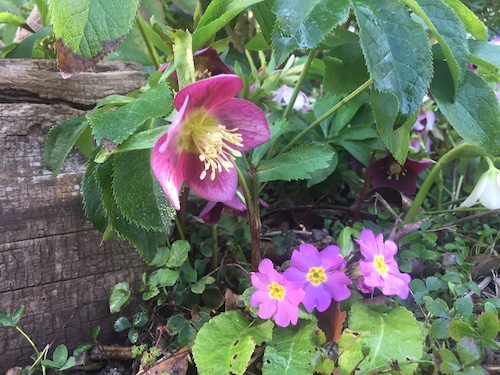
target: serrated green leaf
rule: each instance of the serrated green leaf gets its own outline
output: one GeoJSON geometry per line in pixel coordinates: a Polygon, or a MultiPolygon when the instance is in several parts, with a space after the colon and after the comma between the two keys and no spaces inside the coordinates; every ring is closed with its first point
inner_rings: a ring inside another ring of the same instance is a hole
{"type": "Polygon", "coordinates": [[[241,311],[229,311],[218,315],[213,318],[200,329],[197,335],[192,351],[199,375],[209,374],[244,374],[247,367],[255,346],[271,339],[273,323],[269,320],[262,322],[250,322],[241,311]],[[217,345],[214,345],[214,337],[217,337],[217,345]]]}
{"type": "Polygon", "coordinates": [[[482,338],[487,340],[491,340],[497,337],[499,330],[500,330],[498,314],[492,311],[484,311],[477,319],[477,324],[478,330],[482,338]]]}
{"type": "Polygon", "coordinates": [[[344,332],[340,338],[338,351],[343,353],[338,358],[338,369],[343,373],[349,373],[358,367],[359,374],[376,367],[380,370],[392,360],[396,360],[400,364],[402,373],[411,374],[416,370],[417,364],[410,362],[420,360],[423,354],[424,336],[416,320],[411,312],[403,308],[389,308],[379,305],[364,305],[357,302],[351,309],[348,326],[349,330],[356,332],[357,336],[350,332],[344,332]],[[363,350],[364,346],[369,352],[364,360],[363,350]]]}
{"type": "Polygon", "coordinates": [[[166,267],[180,267],[187,259],[191,247],[188,241],[182,240],[176,240],[172,245],[170,249],[170,253],[168,261],[166,263],[166,267]]]}
{"type": "Polygon", "coordinates": [[[347,42],[331,49],[325,57],[325,65],[324,86],[326,91],[335,94],[342,94],[351,92],[360,86],[370,78],[359,42],[356,35],[356,40],[347,42]]]}
{"type": "Polygon", "coordinates": [[[450,318],[450,315],[448,306],[444,300],[438,298],[434,299],[428,296],[424,296],[423,299],[426,308],[429,313],[436,317],[443,318],[450,318]]]}
{"type": "Polygon", "coordinates": [[[465,5],[459,0],[444,0],[455,12],[460,18],[467,32],[469,33],[477,39],[482,40],[487,40],[487,31],[486,27],[482,21],[465,5]]]}
{"type": "Polygon", "coordinates": [[[95,177],[97,165],[93,160],[93,156],[97,155],[98,149],[96,149],[87,162],[87,166],[82,181],[82,186],[81,190],[82,194],[84,211],[86,216],[94,226],[94,227],[104,234],[108,225],[108,221],[102,198],[102,191],[95,177]]]}
{"type": "Polygon", "coordinates": [[[150,150],[145,149],[143,150],[132,151],[116,155],[114,162],[113,191],[115,201],[121,212],[128,220],[145,229],[167,232],[171,226],[176,214],[175,210],[169,201],[153,173],[150,164],[150,158],[151,154],[150,150]]]}
{"type": "Polygon", "coordinates": [[[119,312],[124,306],[128,304],[131,294],[130,288],[128,282],[121,282],[111,287],[111,294],[109,302],[110,313],[114,313],[119,312]]]}
{"type": "Polygon", "coordinates": [[[482,351],[474,339],[469,337],[467,337],[460,340],[457,344],[457,353],[459,357],[461,364],[466,366],[475,365],[480,363],[482,359],[482,351]]]}
{"type": "Polygon", "coordinates": [[[264,354],[263,362],[264,364],[262,370],[264,374],[302,375],[312,373],[312,359],[315,348],[314,330],[318,327],[316,321],[300,321],[297,326],[290,326],[286,328],[276,327],[274,331],[272,340],[268,342],[264,354]]]}
{"type": "Polygon", "coordinates": [[[203,15],[200,19],[193,33],[193,51],[197,51],[212,37],[242,11],[254,4],[261,2],[262,0],[242,0],[238,1],[228,0],[212,0],[209,4],[203,15]]]}
{"type": "Polygon", "coordinates": [[[458,90],[458,87],[463,78],[469,62],[469,52],[466,37],[467,37],[465,29],[460,19],[453,10],[442,0],[404,0],[404,2],[410,6],[417,15],[421,17],[437,39],[443,51],[454,80],[455,89],[458,90]]]}
{"type": "Polygon", "coordinates": [[[120,317],[115,321],[114,326],[114,330],[117,332],[122,332],[132,327],[132,325],[129,320],[125,317],[120,317]]]}
{"type": "Polygon", "coordinates": [[[104,113],[89,113],[87,117],[92,125],[93,133],[99,144],[104,137],[118,145],[136,131],[143,122],[153,117],[160,117],[168,114],[172,111],[173,105],[171,89],[166,81],[161,83],[144,91],[140,97],[125,105],[113,111],[104,113]]]}
{"type": "Polygon", "coordinates": [[[477,332],[467,323],[461,320],[453,319],[448,326],[448,330],[450,335],[455,341],[459,341],[461,339],[465,337],[474,337],[474,338],[478,336],[477,332]]]}
{"type": "Polygon", "coordinates": [[[309,144],[301,145],[286,153],[278,155],[272,159],[261,163],[257,168],[256,181],[261,182],[280,180],[288,181],[293,180],[308,179],[312,177],[312,172],[323,169],[328,168],[329,164],[335,156],[335,152],[332,147],[325,143],[314,142],[309,144]]]}
{"type": "Polygon", "coordinates": [[[61,38],[64,44],[71,48],[72,51],[85,58],[91,58],[97,56],[103,49],[105,45],[118,40],[122,38],[128,34],[133,25],[138,8],[139,0],[131,0],[123,2],[119,0],[84,0],[76,2],[70,2],[63,0],[50,0],[49,3],[54,27],[54,31],[56,38],[61,38]]]}
{"type": "Polygon", "coordinates": [[[471,316],[474,305],[470,297],[462,297],[457,299],[454,303],[454,315],[457,316],[466,317],[471,316]]]}
{"type": "Polygon", "coordinates": [[[46,168],[52,172],[52,177],[55,177],[63,164],[67,156],[80,136],[88,126],[88,122],[84,116],[80,116],[64,121],[51,128],[45,139],[44,152],[44,164],[46,168]]]}
{"type": "Polygon", "coordinates": [[[318,170],[311,172],[311,178],[307,180],[307,187],[309,188],[326,180],[335,170],[337,166],[338,162],[338,155],[332,147],[334,153],[332,159],[327,161],[328,167],[323,169],[318,170]]]}
{"type": "Polygon", "coordinates": [[[455,101],[453,98],[453,85],[451,75],[445,63],[437,61],[435,63],[435,77],[431,85],[431,92],[433,96],[438,104],[439,108],[459,135],[466,141],[479,148],[491,154],[496,154],[500,152],[500,144],[497,140],[500,139],[500,108],[497,97],[492,90],[484,80],[472,72],[466,72],[465,77],[458,90],[455,101]]]}
{"type": "Polygon", "coordinates": [[[449,338],[448,327],[450,321],[451,320],[442,318],[435,319],[432,323],[430,330],[431,336],[436,339],[445,339],[449,338]]]}
{"type": "Polygon", "coordinates": [[[192,44],[192,36],[189,31],[173,30],[169,32],[169,34],[174,42],[173,49],[174,56],[179,88],[182,88],[196,81],[195,67],[194,64],[192,44]]]}
{"type": "Polygon", "coordinates": [[[179,271],[167,268],[162,268],[152,273],[149,278],[151,283],[158,288],[167,286],[171,286],[175,284],[179,278],[179,271]]]}
{"type": "Polygon", "coordinates": [[[20,17],[15,14],[8,12],[0,11],[0,23],[6,24],[10,24],[30,29],[23,18],[20,17]]]}
{"type": "Polygon", "coordinates": [[[417,112],[412,116],[403,124],[396,128],[395,123],[399,109],[399,105],[397,99],[392,93],[373,90],[370,96],[370,102],[376,122],[377,130],[382,140],[397,162],[404,166],[409,149],[410,133],[416,120],[417,112]]]}
{"type": "Polygon", "coordinates": [[[355,13],[360,29],[360,42],[371,77],[377,90],[390,92],[397,98],[401,112],[405,115],[411,115],[420,105],[423,97],[427,91],[432,75],[432,58],[429,40],[422,26],[412,19],[405,8],[395,0],[353,0],[355,13]]]}
{"type": "Polygon", "coordinates": [[[440,289],[441,288],[441,284],[440,280],[436,277],[432,276],[428,277],[425,280],[426,289],[429,291],[436,291],[440,289]]]}
{"type": "Polygon", "coordinates": [[[441,349],[443,350],[439,350],[438,354],[441,359],[441,363],[439,367],[440,371],[444,373],[445,374],[452,374],[460,370],[462,366],[461,367],[460,363],[456,357],[450,350],[446,349],[441,349]]]}
{"type": "Polygon", "coordinates": [[[257,21],[261,29],[263,35],[265,39],[268,43],[271,43],[272,32],[276,21],[276,17],[272,11],[274,4],[274,0],[266,0],[255,5],[252,10],[257,21]]]}
{"type": "Polygon", "coordinates": [[[475,64],[489,69],[493,71],[500,66],[500,46],[490,42],[473,40],[468,40],[471,55],[471,62],[475,64]]]}
{"type": "Polygon", "coordinates": [[[349,15],[350,5],[349,0],[314,0],[306,2],[302,0],[275,0],[273,10],[276,17],[276,21],[272,38],[272,44],[274,49],[277,65],[280,65],[295,49],[304,50],[315,49],[321,41],[338,25],[345,21],[349,15]]]}

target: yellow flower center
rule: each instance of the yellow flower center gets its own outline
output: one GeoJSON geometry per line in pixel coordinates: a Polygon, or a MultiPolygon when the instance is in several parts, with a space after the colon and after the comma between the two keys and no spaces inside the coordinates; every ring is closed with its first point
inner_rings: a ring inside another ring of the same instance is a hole
{"type": "Polygon", "coordinates": [[[278,284],[279,283],[272,282],[268,287],[269,292],[269,296],[272,298],[277,299],[280,301],[283,300],[283,299],[285,295],[285,290],[282,285],[278,284]]]}
{"type": "Polygon", "coordinates": [[[200,179],[204,180],[209,172],[211,181],[214,180],[217,172],[227,171],[234,166],[232,158],[241,156],[241,152],[233,148],[234,146],[243,147],[243,136],[238,132],[238,128],[228,129],[223,125],[217,124],[214,118],[207,115],[205,110],[201,109],[189,115],[184,121],[179,132],[179,148],[183,151],[198,154],[200,161],[204,163],[204,170],[200,175],[200,179]]]}
{"type": "Polygon", "coordinates": [[[378,272],[383,276],[385,276],[387,272],[388,268],[388,267],[385,262],[384,256],[380,255],[374,257],[374,265],[378,272]]]}
{"type": "Polygon", "coordinates": [[[307,276],[307,280],[311,282],[314,286],[317,286],[323,282],[325,282],[327,279],[324,269],[321,267],[311,267],[307,276]]]}
{"type": "Polygon", "coordinates": [[[388,176],[387,178],[391,181],[394,176],[394,178],[398,182],[400,175],[405,176],[406,172],[406,171],[402,165],[396,162],[394,162],[388,167],[387,172],[388,176]]]}

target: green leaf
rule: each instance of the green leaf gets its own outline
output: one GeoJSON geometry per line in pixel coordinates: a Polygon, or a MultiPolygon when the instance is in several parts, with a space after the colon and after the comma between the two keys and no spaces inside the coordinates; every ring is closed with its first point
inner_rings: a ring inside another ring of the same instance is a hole
{"type": "Polygon", "coordinates": [[[326,91],[335,94],[339,94],[348,93],[353,91],[360,86],[370,78],[359,42],[359,40],[355,41],[350,41],[343,44],[332,49],[325,58],[325,65],[324,86],[326,91]]]}
{"type": "Polygon", "coordinates": [[[461,320],[453,319],[448,326],[448,330],[450,335],[455,341],[459,341],[461,339],[465,337],[474,337],[472,338],[478,337],[477,331],[467,323],[461,320]]]}
{"type": "Polygon", "coordinates": [[[313,0],[309,1],[297,0],[275,0],[273,9],[276,16],[276,22],[272,39],[277,65],[279,65],[296,49],[304,50],[316,48],[321,41],[338,25],[346,21],[349,14],[350,4],[348,0],[313,0]]]}
{"type": "Polygon", "coordinates": [[[417,112],[412,116],[401,126],[397,127],[395,123],[399,108],[398,100],[393,94],[386,92],[381,92],[373,90],[370,96],[370,102],[376,122],[377,130],[382,140],[397,162],[403,165],[406,160],[408,152],[410,139],[410,133],[416,120],[417,112]]]}
{"type": "Polygon", "coordinates": [[[64,365],[59,368],[59,372],[60,370],[61,372],[69,369],[75,366],[76,366],[76,361],[75,357],[72,356],[68,358],[68,359],[64,364],[64,365]]]}
{"type": "Polygon", "coordinates": [[[274,0],[267,0],[256,4],[253,8],[252,6],[252,11],[261,29],[263,35],[266,41],[270,44],[273,29],[276,22],[276,17],[272,10],[274,6],[274,0]]]}
{"type": "Polygon", "coordinates": [[[472,365],[476,365],[480,363],[482,359],[482,350],[478,346],[478,345],[474,339],[469,337],[467,337],[460,340],[457,344],[457,353],[459,357],[461,364],[468,366],[472,365]]]}
{"type": "Polygon", "coordinates": [[[97,182],[95,172],[96,174],[97,165],[93,160],[99,149],[96,149],[87,162],[87,167],[83,176],[81,189],[83,200],[83,205],[84,211],[87,217],[94,226],[97,229],[103,233],[106,231],[108,224],[108,220],[102,198],[102,190],[97,182]]]}
{"type": "Polygon", "coordinates": [[[465,30],[477,39],[482,40],[487,40],[487,31],[486,27],[482,21],[465,5],[459,0],[444,0],[455,12],[460,18],[462,22],[465,27],[465,30]]]}
{"type": "Polygon", "coordinates": [[[448,319],[442,318],[438,318],[432,322],[431,329],[430,327],[430,332],[433,338],[438,339],[445,339],[449,338],[448,327],[450,320],[448,319]]]}
{"type": "Polygon", "coordinates": [[[192,37],[189,31],[173,30],[169,32],[169,34],[174,42],[173,49],[174,56],[179,88],[182,88],[196,81],[195,69],[193,56],[192,43],[192,37]]]}
{"type": "Polygon", "coordinates": [[[158,288],[168,286],[172,286],[176,283],[179,278],[179,271],[167,268],[163,268],[153,272],[150,276],[149,279],[152,284],[158,288]]]}
{"type": "Polygon", "coordinates": [[[117,332],[122,332],[132,327],[132,325],[129,320],[125,317],[120,317],[115,321],[114,326],[114,330],[117,332]]]}
{"type": "Polygon", "coordinates": [[[284,120],[279,120],[274,124],[269,127],[270,133],[270,139],[265,143],[255,148],[252,153],[252,162],[255,166],[260,162],[273,143],[283,134],[288,124],[288,122],[284,120]]]}
{"type": "Polygon", "coordinates": [[[351,309],[348,327],[350,331],[354,331],[357,335],[345,331],[339,339],[339,352],[343,353],[339,356],[338,363],[339,370],[343,373],[349,373],[358,367],[356,373],[363,373],[374,368],[381,370],[392,360],[398,361],[401,367],[401,371],[406,374],[412,374],[416,369],[418,364],[411,362],[420,360],[423,354],[424,337],[418,323],[411,312],[401,307],[391,309],[385,306],[377,305],[364,305],[357,302],[351,309]],[[363,361],[363,347],[369,352],[363,361]]]}
{"type": "Polygon", "coordinates": [[[70,151],[80,136],[88,126],[88,122],[84,116],[80,116],[64,121],[56,125],[50,130],[45,139],[44,154],[44,164],[48,170],[52,171],[52,177],[55,177],[65,160],[70,151]]]}
{"type": "Polygon", "coordinates": [[[332,149],[334,152],[333,157],[332,159],[327,161],[328,167],[326,168],[314,171],[311,174],[311,178],[307,180],[307,186],[308,188],[324,181],[334,172],[337,166],[338,162],[338,155],[332,147],[332,149]]]}
{"type": "Polygon", "coordinates": [[[209,4],[203,15],[200,19],[193,33],[193,51],[197,51],[221,29],[242,11],[254,4],[261,2],[262,0],[241,0],[237,1],[229,0],[212,0],[209,4]]]}
{"type": "Polygon", "coordinates": [[[261,163],[257,168],[256,181],[261,182],[280,180],[288,181],[293,180],[308,179],[312,177],[312,173],[318,170],[328,168],[330,163],[336,155],[335,151],[332,147],[325,143],[314,142],[309,144],[301,145],[286,153],[278,155],[272,159],[261,163]]]}
{"type": "Polygon", "coordinates": [[[459,85],[463,78],[469,62],[469,54],[466,31],[460,19],[453,10],[442,0],[404,0],[414,11],[416,14],[422,18],[438,41],[443,51],[454,80],[455,89],[457,90],[459,85]]]}
{"type": "Polygon", "coordinates": [[[211,284],[215,282],[215,278],[214,278],[210,276],[203,276],[199,281],[192,285],[191,284],[191,289],[193,293],[198,294],[200,294],[204,292],[207,285],[211,284]]]}
{"type": "Polygon", "coordinates": [[[405,115],[411,115],[420,105],[423,97],[427,91],[432,75],[432,58],[429,40],[422,26],[413,20],[405,8],[395,0],[353,0],[354,8],[360,31],[360,39],[361,45],[371,77],[377,90],[390,92],[397,98],[401,112],[405,115]]]}
{"type": "Polygon", "coordinates": [[[94,134],[98,143],[99,143],[105,138],[117,144],[121,143],[137,130],[142,123],[148,119],[154,117],[160,117],[168,114],[173,110],[172,94],[167,82],[163,82],[145,91],[140,97],[129,103],[113,111],[104,113],[89,113],[87,116],[92,126],[94,134]]]}
{"type": "Polygon", "coordinates": [[[495,312],[489,311],[484,311],[477,319],[477,324],[478,330],[482,338],[486,340],[492,340],[496,338],[500,329],[499,324],[499,320],[498,316],[495,312]]]}
{"type": "Polygon", "coordinates": [[[151,150],[143,149],[145,150],[132,151],[116,155],[114,165],[113,190],[115,201],[121,212],[128,220],[143,228],[167,232],[171,226],[176,215],[175,211],[153,173],[150,164],[151,150]]]}
{"type": "Polygon", "coordinates": [[[446,374],[452,374],[460,370],[462,367],[460,363],[456,357],[450,350],[446,349],[441,349],[443,350],[439,350],[438,354],[442,361],[439,367],[440,371],[446,374]]]}
{"type": "Polygon", "coordinates": [[[131,294],[130,288],[128,282],[121,282],[111,287],[111,294],[109,302],[110,313],[114,313],[119,312],[124,306],[128,304],[131,294]]]}
{"type": "Polygon", "coordinates": [[[426,289],[429,291],[436,291],[441,289],[441,284],[440,280],[436,277],[432,276],[428,277],[425,280],[426,289]]]}
{"type": "Polygon", "coordinates": [[[30,30],[30,28],[26,23],[26,21],[22,18],[21,17],[9,12],[0,11],[0,23],[6,24],[10,24],[21,27],[26,28],[30,30]]]}
{"type": "Polygon", "coordinates": [[[0,310],[0,328],[5,327],[15,327],[19,322],[21,318],[25,308],[24,304],[19,306],[14,311],[10,316],[6,311],[0,310]]]}
{"type": "Polygon", "coordinates": [[[135,314],[134,313],[132,325],[135,327],[141,327],[145,325],[149,320],[149,316],[147,312],[142,311],[135,314]]]}
{"type": "Polygon", "coordinates": [[[58,345],[53,354],[53,358],[54,362],[59,366],[57,367],[62,367],[66,362],[68,359],[68,352],[67,347],[63,344],[59,345],[59,347],[58,345]]]}
{"type": "Polygon", "coordinates": [[[451,75],[445,63],[437,61],[435,63],[435,77],[431,85],[431,92],[433,96],[438,104],[439,108],[459,135],[466,141],[490,154],[495,154],[500,153],[500,144],[497,140],[500,139],[500,108],[497,97],[492,90],[484,80],[472,72],[468,71],[458,90],[455,101],[453,100],[452,83],[451,75]]]}
{"type": "Polygon", "coordinates": [[[264,354],[263,362],[264,364],[262,370],[264,374],[300,375],[313,373],[312,368],[312,359],[315,348],[315,335],[314,331],[318,328],[316,321],[300,321],[297,326],[290,326],[286,328],[276,327],[273,332],[273,336],[272,340],[268,342],[264,354]]]}
{"type": "Polygon", "coordinates": [[[500,46],[486,41],[468,40],[471,54],[471,62],[475,64],[488,69],[494,72],[500,65],[500,46]]]}
{"type": "Polygon", "coordinates": [[[454,302],[454,316],[469,317],[472,313],[473,307],[474,305],[470,297],[461,297],[454,302]]]}
{"type": "Polygon", "coordinates": [[[247,367],[255,346],[270,340],[272,336],[272,332],[273,324],[271,320],[250,322],[241,311],[230,311],[219,314],[213,318],[200,329],[196,337],[195,343],[192,351],[199,375],[210,374],[244,374],[247,367]],[[214,337],[218,338],[214,346],[214,337]]]}
{"type": "Polygon", "coordinates": [[[426,308],[429,312],[431,314],[436,317],[445,318],[450,318],[450,315],[448,306],[444,300],[438,298],[434,299],[428,296],[424,296],[423,299],[426,308]]]}
{"type": "Polygon", "coordinates": [[[180,267],[187,259],[191,247],[188,241],[182,240],[176,240],[172,245],[170,249],[170,253],[168,261],[166,263],[166,267],[180,267]]]}
{"type": "Polygon", "coordinates": [[[18,43],[14,43],[2,48],[2,58],[32,58],[35,47],[39,45],[40,41],[47,36],[52,33],[52,26],[46,26],[37,32],[31,35],[25,39],[18,43]]]}
{"type": "Polygon", "coordinates": [[[55,36],[59,39],[75,53],[85,58],[92,58],[103,52],[110,45],[124,39],[131,29],[135,19],[138,8],[139,0],[130,0],[123,2],[119,0],[86,0],[69,2],[64,0],[49,0],[55,36]]]}

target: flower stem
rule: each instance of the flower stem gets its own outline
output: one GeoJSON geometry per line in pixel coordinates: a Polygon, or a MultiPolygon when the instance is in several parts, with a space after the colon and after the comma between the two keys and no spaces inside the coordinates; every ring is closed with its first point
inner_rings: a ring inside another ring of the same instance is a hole
{"type": "Polygon", "coordinates": [[[435,166],[432,169],[422,185],[405,217],[405,221],[412,219],[415,214],[419,211],[434,182],[439,175],[443,167],[452,160],[461,157],[465,157],[486,156],[486,153],[474,146],[466,142],[463,142],[452,149],[442,156],[435,166]]]}
{"type": "Polygon", "coordinates": [[[36,354],[37,358],[40,354],[40,353],[36,346],[29,336],[19,327],[16,325],[15,327],[18,332],[28,341],[34,350],[36,354]]]}
{"type": "Polygon", "coordinates": [[[212,245],[211,266],[212,267],[210,267],[212,271],[216,270],[218,266],[218,231],[217,224],[215,224],[210,227],[211,237],[213,241],[212,245]]]}
{"type": "Polygon", "coordinates": [[[239,185],[241,187],[247,208],[251,240],[251,271],[257,271],[260,260],[260,244],[261,228],[260,215],[256,190],[253,184],[253,179],[249,178],[253,186],[249,186],[245,177],[239,168],[237,168],[239,185]]]}
{"type": "Polygon", "coordinates": [[[316,54],[316,50],[310,51],[310,53],[306,61],[298,79],[295,86],[289,102],[288,102],[287,106],[283,115],[284,120],[288,119],[290,115],[292,110],[301,88],[307,74],[316,54]]]}
{"type": "Polygon", "coordinates": [[[371,78],[363,84],[350,94],[343,99],[324,114],[308,126],[301,132],[286,146],[279,153],[284,153],[288,151],[300,140],[314,128],[344,105],[348,103],[352,99],[363,91],[373,83],[373,81],[371,78]]]}
{"type": "Polygon", "coordinates": [[[146,46],[149,54],[154,65],[156,70],[158,70],[160,66],[160,64],[157,59],[157,55],[156,54],[153,46],[151,42],[148,38],[144,29],[142,25],[142,22],[147,22],[139,15],[137,16],[142,18],[137,20],[136,24],[140,32],[146,46]]]}

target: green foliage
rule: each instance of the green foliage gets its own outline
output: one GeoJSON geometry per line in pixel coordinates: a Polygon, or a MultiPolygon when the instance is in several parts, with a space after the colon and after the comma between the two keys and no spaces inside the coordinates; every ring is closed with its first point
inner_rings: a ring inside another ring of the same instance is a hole
{"type": "Polygon", "coordinates": [[[114,328],[116,332],[122,332],[128,329],[128,333],[127,335],[130,342],[134,344],[138,341],[139,337],[138,329],[145,326],[149,319],[149,315],[143,311],[135,313],[131,322],[128,318],[124,317],[120,317],[116,320],[114,324],[114,328]]]}
{"type": "Polygon", "coordinates": [[[416,320],[411,312],[401,307],[391,309],[387,307],[378,305],[365,305],[357,303],[351,308],[348,326],[350,330],[343,333],[339,342],[339,349],[342,353],[338,361],[339,369],[345,374],[357,368],[367,372],[386,369],[390,361],[397,361],[402,371],[406,374],[414,373],[417,366],[413,361],[417,361],[422,358],[423,352],[424,336],[416,320]]]}
{"type": "Polygon", "coordinates": [[[338,25],[346,21],[349,14],[350,6],[349,1],[345,0],[317,0],[306,2],[299,0],[275,0],[273,10],[276,17],[276,21],[272,38],[273,45],[278,65],[281,64],[295,49],[307,50],[316,48],[321,41],[338,25]]]}
{"type": "Polygon", "coordinates": [[[13,328],[18,325],[19,322],[23,314],[25,307],[24,305],[20,305],[20,306],[16,308],[14,312],[12,314],[8,314],[5,310],[0,310],[0,328],[4,327],[9,328],[7,327],[13,328]]]}
{"type": "Polygon", "coordinates": [[[62,371],[67,370],[75,366],[76,366],[76,360],[74,356],[68,356],[68,352],[67,348],[64,344],[60,344],[55,350],[53,354],[53,360],[45,359],[41,361],[41,365],[51,368],[57,369],[58,371],[62,371]]]}
{"type": "Polygon", "coordinates": [[[116,0],[108,0],[102,1],[92,0],[88,0],[76,2],[71,2],[59,0],[49,0],[55,37],[61,38],[64,44],[71,48],[73,52],[86,58],[94,57],[101,53],[106,45],[122,39],[128,34],[131,29],[137,13],[139,0],[135,0],[123,2],[116,0]]]}
{"type": "Polygon", "coordinates": [[[110,312],[112,313],[119,312],[123,307],[129,303],[131,294],[130,288],[128,282],[120,282],[112,287],[111,292],[109,303],[110,312]]]}
{"type": "Polygon", "coordinates": [[[262,322],[250,322],[241,311],[230,311],[218,315],[205,324],[198,333],[192,350],[198,371],[201,375],[206,374],[225,373],[244,374],[251,356],[254,350],[255,346],[271,339],[273,323],[269,320],[262,322]],[[217,345],[214,345],[213,337],[217,337],[217,345]]]}

